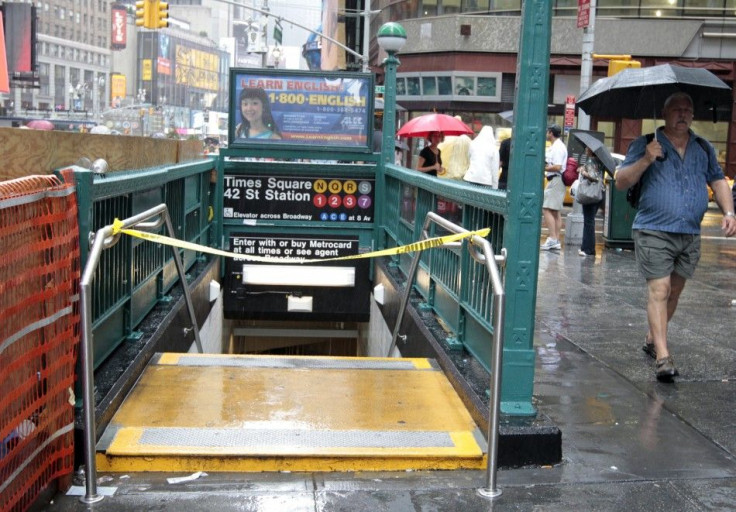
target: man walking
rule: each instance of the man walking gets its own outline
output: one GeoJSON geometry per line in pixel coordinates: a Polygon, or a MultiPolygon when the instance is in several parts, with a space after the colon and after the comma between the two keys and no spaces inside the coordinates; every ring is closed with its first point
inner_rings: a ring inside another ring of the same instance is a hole
{"type": "Polygon", "coordinates": [[[554,124],[547,127],[547,139],[552,145],[547,149],[545,157],[545,167],[544,171],[548,182],[544,191],[543,206],[543,219],[548,231],[548,237],[545,243],[541,245],[541,250],[559,250],[561,246],[559,239],[562,224],[561,213],[566,189],[561,176],[567,161],[567,148],[560,139],[562,130],[559,125],[554,124]]]}
{"type": "Polygon", "coordinates": [[[656,136],[648,144],[645,135],[631,142],[624,162],[616,174],[615,186],[624,191],[641,180],[639,207],[632,226],[637,264],[647,283],[648,296],[647,309],[649,329],[643,350],[656,360],[655,374],[658,380],[671,382],[678,372],[668,348],[667,329],[687,280],[692,276],[700,256],[700,225],[708,206],[707,184],[712,188],[716,202],[724,214],[721,227],[725,236],[736,235],[736,221],[732,196],[711,144],[689,130],[693,119],[693,101],[688,94],[677,92],[666,99],[662,114],[665,125],[657,130],[656,136]]]}

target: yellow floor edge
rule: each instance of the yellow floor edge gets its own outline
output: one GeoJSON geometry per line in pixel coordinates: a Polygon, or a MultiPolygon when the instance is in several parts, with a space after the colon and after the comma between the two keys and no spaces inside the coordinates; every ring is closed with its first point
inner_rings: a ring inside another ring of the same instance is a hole
{"type": "Polygon", "coordinates": [[[433,458],[411,457],[387,458],[375,457],[371,458],[361,457],[352,458],[294,457],[285,458],[273,457],[245,458],[219,457],[123,457],[119,456],[109,457],[104,454],[97,454],[97,470],[105,472],[193,472],[197,471],[218,472],[274,472],[283,471],[306,472],[322,471],[326,472],[361,471],[445,470],[468,469],[486,469],[487,457],[457,458],[433,458]]]}
{"type": "Polygon", "coordinates": [[[123,472],[181,472],[360,471],[485,469],[483,436],[443,372],[430,359],[359,358],[195,355],[163,353],[154,358],[110,422],[98,445],[97,459],[100,471],[123,472]]]}

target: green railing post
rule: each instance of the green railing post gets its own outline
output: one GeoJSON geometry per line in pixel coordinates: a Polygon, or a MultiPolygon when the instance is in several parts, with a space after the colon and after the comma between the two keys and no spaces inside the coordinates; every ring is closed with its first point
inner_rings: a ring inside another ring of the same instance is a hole
{"type": "Polygon", "coordinates": [[[505,275],[506,299],[501,409],[506,415],[529,416],[537,414],[531,402],[533,389],[535,352],[533,346],[540,233],[541,229],[542,169],[544,158],[548,96],[552,2],[548,0],[528,0],[522,3],[520,46],[517,64],[517,88],[515,92],[513,137],[508,186],[508,217],[504,237],[508,256],[505,275]]]}
{"type": "Polygon", "coordinates": [[[379,46],[385,50],[388,56],[383,62],[384,70],[384,107],[382,123],[382,139],[381,158],[376,168],[376,189],[375,197],[382,202],[374,208],[376,232],[378,234],[377,245],[379,250],[385,248],[384,212],[385,208],[385,164],[394,162],[394,142],[396,127],[396,70],[400,63],[395,54],[404,46],[407,37],[404,28],[399,24],[392,21],[381,26],[377,33],[377,39],[379,46]]]}

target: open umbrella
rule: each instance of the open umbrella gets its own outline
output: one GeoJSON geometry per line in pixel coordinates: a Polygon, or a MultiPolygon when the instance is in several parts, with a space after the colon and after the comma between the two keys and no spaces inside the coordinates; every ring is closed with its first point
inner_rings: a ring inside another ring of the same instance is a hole
{"type": "Polygon", "coordinates": [[[500,117],[504,120],[511,123],[513,122],[514,111],[512,110],[507,110],[498,113],[499,117],[500,117]]]}
{"type": "Polygon", "coordinates": [[[395,142],[395,149],[398,149],[406,151],[410,148],[408,146],[405,142],[398,139],[396,139],[395,142]]]}
{"type": "MultiPolygon", "coordinates": [[[[374,109],[377,110],[384,110],[384,102],[383,98],[375,98],[374,101],[374,109]]],[[[406,108],[403,107],[397,103],[395,105],[395,109],[397,112],[406,111],[406,108]]]]}
{"type": "Polygon", "coordinates": [[[590,116],[635,119],[654,117],[661,113],[665,100],[673,93],[678,91],[687,93],[692,97],[694,104],[694,117],[699,118],[706,118],[710,115],[715,118],[715,107],[720,104],[729,104],[732,100],[729,86],[708,70],[701,68],[689,68],[667,64],[643,68],[628,68],[610,77],[596,81],[578,98],[577,105],[590,116]]]}
{"type": "Polygon", "coordinates": [[[434,132],[440,132],[446,135],[472,135],[474,132],[463,122],[451,116],[443,114],[434,113],[420,116],[409,121],[402,126],[397,133],[397,136],[410,137],[425,137],[434,132]]]}
{"type": "Polygon", "coordinates": [[[54,125],[51,121],[45,120],[31,120],[26,126],[31,129],[50,131],[54,130],[54,125]]]}
{"type": "Polygon", "coordinates": [[[107,126],[103,125],[97,125],[91,128],[89,133],[94,134],[109,134],[112,132],[111,131],[107,126]]]}
{"type": "Polygon", "coordinates": [[[602,142],[590,134],[583,132],[574,132],[574,137],[578,139],[583,144],[593,152],[605,168],[609,170],[612,176],[616,168],[616,163],[608,149],[602,142]]]}

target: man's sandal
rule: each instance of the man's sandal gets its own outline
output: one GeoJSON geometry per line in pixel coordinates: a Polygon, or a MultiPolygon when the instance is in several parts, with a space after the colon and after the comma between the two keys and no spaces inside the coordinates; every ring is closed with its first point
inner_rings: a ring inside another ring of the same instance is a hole
{"type": "Polygon", "coordinates": [[[673,378],[679,374],[679,373],[674,363],[672,356],[668,356],[658,360],[656,360],[656,376],[657,380],[665,382],[671,382],[673,378]]]}
{"type": "Polygon", "coordinates": [[[645,340],[645,343],[642,348],[643,351],[649,356],[653,359],[657,359],[656,353],[656,349],[653,343],[647,342],[645,340]]]}

